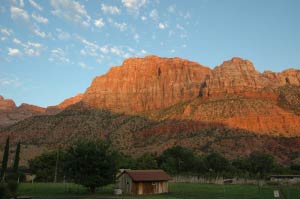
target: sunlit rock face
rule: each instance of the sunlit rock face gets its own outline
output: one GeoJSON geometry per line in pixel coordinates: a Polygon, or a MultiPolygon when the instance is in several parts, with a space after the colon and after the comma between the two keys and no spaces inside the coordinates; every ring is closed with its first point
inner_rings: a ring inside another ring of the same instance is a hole
{"type": "Polygon", "coordinates": [[[97,108],[107,108],[114,111],[129,113],[136,113],[165,108],[178,103],[187,101],[198,97],[200,84],[206,75],[210,74],[211,70],[197,63],[179,58],[162,58],[155,56],[148,56],[144,58],[132,58],[125,60],[122,66],[114,67],[105,75],[99,76],[94,79],[91,85],[84,94],[83,101],[97,108]]]}

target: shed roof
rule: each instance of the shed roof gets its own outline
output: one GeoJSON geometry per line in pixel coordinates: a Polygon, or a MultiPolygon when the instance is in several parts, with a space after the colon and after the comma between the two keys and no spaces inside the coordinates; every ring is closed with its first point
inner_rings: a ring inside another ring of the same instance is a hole
{"type": "Polygon", "coordinates": [[[171,178],[167,173],[162,170],[126,170],[122,173],[127,173],[132,179],[132,180],[136,182],[149,181],[166,181],[171,180],[171,178]]]}

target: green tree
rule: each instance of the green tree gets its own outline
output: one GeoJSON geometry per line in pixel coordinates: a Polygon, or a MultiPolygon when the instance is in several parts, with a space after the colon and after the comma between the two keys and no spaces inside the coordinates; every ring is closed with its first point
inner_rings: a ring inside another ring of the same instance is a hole
{"type": "Polygon", "coordinates": [[[108,144],[102,141],[96,140],[97,141],[82,140],[75,143],[67,150],[65,161],[65,170],[69,178],[73,180],[76,184],[80,184],[88,188],[91,193],[95,193],[96,186],[97,187],[103,186],[112,183],[115,177],[116,169],[116,165],[115,156],[113,152],[111,152],[108,144]]]}
{"type": "Polygon", "coordinates": [[[195,159],[193,168],[191,168],[195,173],[199,175],[200,174],[206,174],[204,173],[208,172],[209,167],[205,158],[206,157],[200,156],[196,156],[195,159]]]}
{"type": "Polygon", "coordinates": [[[213,154],[209,154],[206,158],[207,164],[209,168],[210,170],[211,168],[214,172],[218,173],[227,171],[227,173],[231,169],[229,161],[224,157],[221,155],[217,153],[211,153],[213,154]]]}
{"type": "Polygon", "coordinates": [[[257,174],[259,174],[260,177],[264,177],[267,174],[274,168],[275,164],[273,156],[270,155],[257,152],[252,152],[249,157],[249,160],[251,167],[250,169],[252,173],[257,174]]]}
{"type": "Polygon", "coordinates": [[[20,142],[18,142],[15,154],[15,156],[13,168],[14,172],[17,173],[18,172],[19,164],[20,154],[21,146],[20,142]]]}
{"type": "Polygon", "coordinates": [[[9,154],[9,137],[7,137],[6,142],[6,143],[3,156],[2,165],[1,173],[0,178],[1,176],[1,181],[4,181],[6,169],[7,169],[7,166],[9,154]]]}
{"type": "Polygon", "coordinates": [[[124,153],[119,153],[115,152],[114,154],[114,158],[116,162],[116,168],[119,169],[136,169],[136,160],[132,157],[128,155],[122,154],[124,153]]]}
{"type": "Polygon", "coordinates": [[[187,173],[194,172],[190,169],[195,167],[195,157],[194,153],[190,150],[186,148],[184,148],[180,146],[175,146],[164,151],[160,157],[159,158],[159,166],[163,169],[170,173],[175,174],[183,173],[187,173]]]}
{"type": "MultiPolygon", "coordinates": [[[[30,169],[36,176],[36,181],[45,182],[53,182],[53,181],[55,174],[56,165],[57,159],[57,151],[53,151],[49,152],[45,152],[38,156],[33,159],[29,160],[28,164],[30,169]]],[[[58,179],[62,179],[63,177],[63,170],[62,165],[58,165],[58,179]]],[[[60,162],[63,162],[64,153],[66,153],[62,150],[60,150],[59,154],[62,154],[58,157],[60,158],[60,162]]]]}
{"type": "Polygon", "coordinates": [[[139,169],[156,169],[158,168],[157,159],[154,154],[146,153],[141,156],[142,157],[137,158],[136,163],[136,168],[139,169]]]}

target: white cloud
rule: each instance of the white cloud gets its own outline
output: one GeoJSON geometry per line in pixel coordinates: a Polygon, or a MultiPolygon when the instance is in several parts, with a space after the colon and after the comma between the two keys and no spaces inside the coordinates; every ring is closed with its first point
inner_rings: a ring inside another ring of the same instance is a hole
{"type": "Polygon", "coordinates": [[[185,19],[190,19],[191,17],[191,16],[190,12],[185,12],[187,13],[179,13],[179,16],[184,18],[185,19]]]}
{"type": "Polygon", "coordinates": [[[27,42],[29,46],[32,46],[36,48],[41,48],[42,46],[43,45],[39,43],[29,42],[31,41],[27,42]]]}
{"type": "Polygon", "coordinates": [[[141,16],[141,20],[144,21],[148,20],[147,19],[147,17],[143,16],[141,16]]]}
{"type": "Polygon", "coordinates": [[[10,36],[13,32],[11,29],[3,28],[2,29],[1,27],[0,32],[5,35],[10,36]]]}
{"type": "Polygon", "coordinates": [[[158,11],[155,9],[154,9],[149,13],[149,17],[154,20],[157,21],[159,18],[158,11]]]}
{"type": "Polygon", "coordinates": [[[28,13],[24,10],[20,8],[16,7],[12,7],[10,8],[11,14],[12,19],[18,21],[18,20],[29,21],[29,17],[28,13]]]}
{"type": "Polygon", "coordinates": [[[20,7],[24,7],[24,0],[20,0],[20,5],[19,3],[20,7]]]}
{"type": "Polygon", "coordinates": [[[107,54],[109,52],[109,48],[106,46],[102,46],[100,49],[101,52],[105,54],[107,54]]]}
{"type": "Polygon", "coordinates": [[[137,12],[139,12],[139,9],[146,5],[148,1],[149,0],[122,0],[123,5],[130,11],[137,12]]]}
{"type": "Polygon", "coordinates": [[[51,11],[52,14],[65,19],[66,20],[79,24],[80,24],[83,26],[88,27],[90,24],[91,17],[88,14],[85,8],[85,6],[76,1],[68,0],[51,0],[51,4],[54,9],[55,10],[51,11]]]}
{"type": "Polygon", "coordinates": [[[79,62],[78,64],[81,68],[90,70],[94,68],[92,67],[91,67],[82,62],[79,62]]]}
{"type": "Polygon", "coordinates": [[[61,63],[69,63],[70,61],[66,56],[64,51],[60,48],[56,48],[56,49],[51,50],[51,54],[49,59],[48,60],[52,62],[61,63]]]}
{"type": "Polygon", "coordinates": [[[33,19],[39,23],[47,24],[48,23],[48,19],[37,14],[33,13],[32,16],[33,19]]]}
{"type": "Polygon", "coordinates": [[[120,23],[113,21],[110,17],[108,20],[111,25],[112,23],[112,26],[120,30],[121,31],[125,31],[127,28],[127,24],[123,22],[121,23],[120,23]]]}
{"type": "Polygon", "coordinates": [[[175,5],[170,5],[168,8],[168,12],[173,13],[175,13],[176,7],[175,5]]]}
{"type": "Polygon", "coordinates": [[[27,55],[32,56],[40,56],[41,52],[42,52],[43,48],[42,44],[38,43],[36,43],[28,41],[27,44],[27,45],[24,49],[24,51],[27,55]]]}
{"type": "Polygon", "coordinates": [[[21,42],[19,39],[15,38],[13,39],[13,43],[15,43],[15,44],[20,46],[24,48],[23,49],[24,53],[30,56],[40,56],[40,55],[44,48],[42,44],[40,43],[33,42],[29,41],[26,43],[21,42]]]}
{"type": "Polygon", "coordinates": [[[19,40],[15,38],[13,39],[13,43],[14,43],[18,45],[22,44],[23,43],[19,40]]]}
{"type": "Polygon", "coordinates": [[[100,46],[93,42],[89,41],[86,39],[77,35],[77,39],[83,44],[84,44],[84,48],[79,52],[83,55],[96,56],[98,56],[98,51],[100,48],[100,46]]]}
{"type": "Polygon", "coordinates": [[[40,30],[39,28],[35,28],[33,31],[33,33],[42,38],[45,38],[47,36],[45,32],[41,31],[40,30]]]}
{"type": "Polygon", "coordinates": [[[100,18],[94,21],[94,25],[99,28],[102,28],[105,24],[102,18],[100,18]]]}
{"type": "Polygon", "coordinates": [[[97,44],[87,40],[87,39],[84,38],[77,35],[77,39],[82,43],[88,46],[88,47],[95,48],[99,48],[99,46],[97,44]]]}
{"type": "Polygon", "coordinates": [[[7,38],[5,37],[1,37],[0,40],[3,41],[7,40],[7,38]]]}
{"type": "Polygon", "coordinates": [[[161,23],[161,21],[158,25],[159,29],[163,29],[167,28],[167,24],[165,23],[161,23]]]}
{"type": "Polygon", "coordinates": [[[120,14],[120,9],[118,7],[114,6],[107,5],[103,4],[101,4],[101,9],[103,13],[108,14],[112,14],[112,15],[116,14],[120,14]]]}
{"type": "Polygon", "coordinates": [[[40,56],[42,51],[43,51],[44,48],[42,44],[40,43],[33,42],[29,41],[25,43],[21,42],[19,39],[15,38],[13,39],[13,43],[15,43],[15,44],[20,46],[24,48],[23,49],[24,53],[30,56],[40,56]]]}
{"type": "Polygon", "coordinates": [[[135,33],[133,38],[134,38],[135,41],[138,42],[140,37],[138,33],[135,33]]]}
{"type": "Polygon", "coordinates": [[[58,28],[55,30],[58,32],[58,36],[57,36],[59,40],[69,40],[71,36],[69,33],[62,30],[58,28]]]}
{"type": "Polygon", "coordinates": [[[120,47],[114,46],[110,48],[110,51],[111,53],[116,55],[125,57],[126,54],[120,47]]]}
{"type": "Polygon", "coordinates": [[[29,0],[29,2],[31,5],[31,6],[40,11],[44,10],[43,9],[42,7],[33,0],[29,0]]]}
{"type": "Polygon", "coordinates": [[[176,24],[176,28],[180,30],[185,30],[184,27],[179,24],[176,24]]]}
{"type": "Polygon", "coordinates": [[[14,87],[18,87],[22,85],[22,84],[19,79],[20,78],[18,78],[13,75],[1,75],[0,78],[0,87],[9,87],[13,86],[14,87]]]}
{"type": "Polygon", "coordinates": [[[16,48],[8,48],[8,55],[13,56],[18,56],[22,54],[20,50],[16,48]]]}

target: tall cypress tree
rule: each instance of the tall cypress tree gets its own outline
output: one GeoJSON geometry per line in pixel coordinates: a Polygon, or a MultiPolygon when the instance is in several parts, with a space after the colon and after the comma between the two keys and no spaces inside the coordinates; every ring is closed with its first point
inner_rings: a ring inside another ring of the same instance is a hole
{"type": "Polygon", "coordinates": [[[15,173],[19,172],[18,171],[19,164],[20,154],[20,149],[21,145],[20,142],[18,142],[15,155],[14,163],[13,168],[15,173]]]}
{"type": "Polygon", "coordinates": [[[7,167],[9,152],[9,137],[7,137],[6,143],[3,156],[2,165],[1,174],[0,178],[1,176],[1,181],[4,181],[4,176],[6,175],[4,175],[6,171],[7,167]]]}

